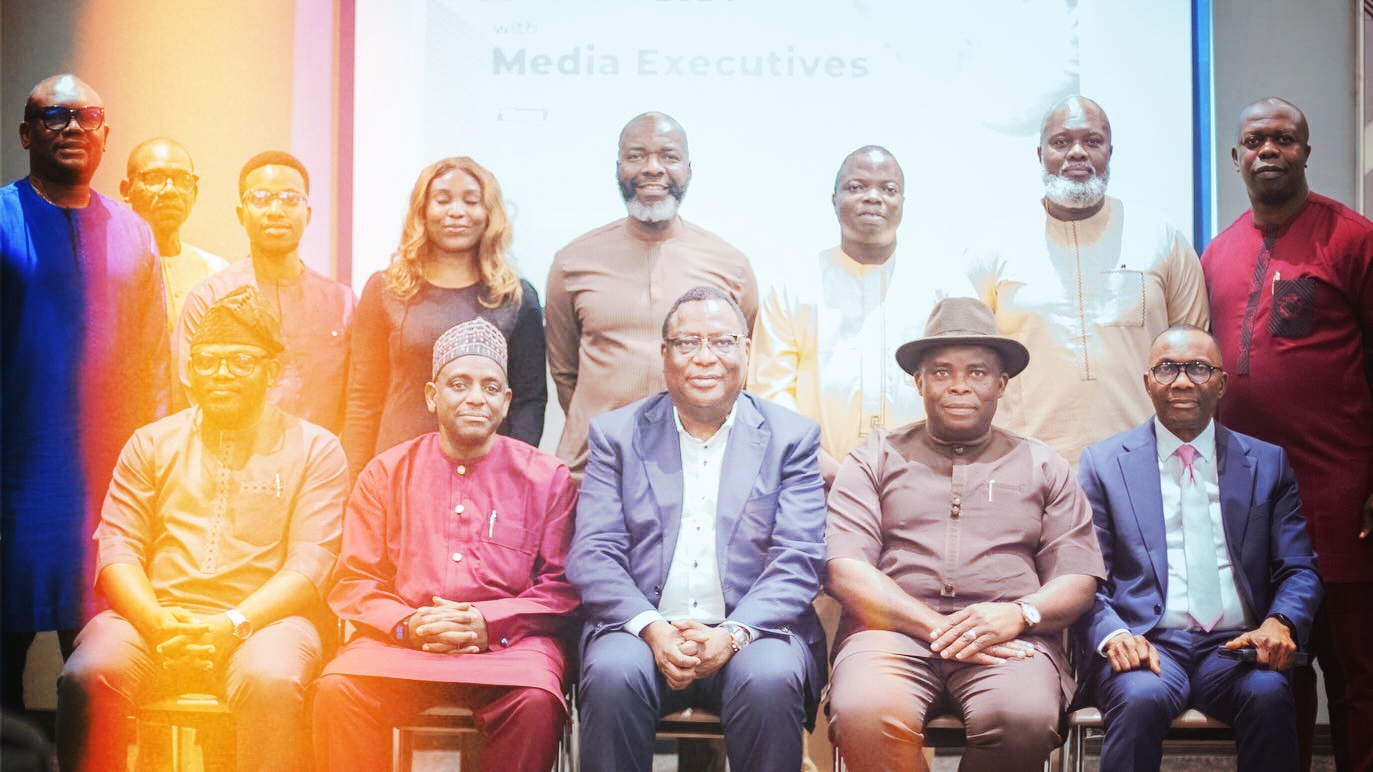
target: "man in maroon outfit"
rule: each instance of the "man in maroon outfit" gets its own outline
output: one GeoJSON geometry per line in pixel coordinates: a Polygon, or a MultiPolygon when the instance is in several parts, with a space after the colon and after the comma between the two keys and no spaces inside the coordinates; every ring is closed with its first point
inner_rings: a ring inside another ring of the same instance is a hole
{"type": "MultiPolygon", "coordinates": [[[[1202,259],[1211,302],[1213,326],[1231,380],[1222,415],[1227,426],[1286,448],[1294,469],[1325,589],[1325,602],[1312,630],[1310,646],[1325,673],[1337,770],[1373,770],[1373,648],[1367,644],[1373,636],[1373,223],[1339,203],[1309,191],[1304,168],[1311,153],[1308,124],[1300,109],[1285,100],[1269,97],[1244,108],[1232,157],[1253,206],[1211,242],[1202,259]]],[[[1299,727],[1308,737],[1314,715],[1314,677],[1309,669],[1298,675],[1299,727]],[[1302,692],[1307,695],[1306,719],[1301,718],[1302,692]]]]}
{"type": "Polygon", "coordinates": [[[531,446],[496,434],[512,400],[506,377],[506,341],[498,329],[480,317],[449,329],[434,345],[432,381],[425,386],[426,402],[440,429],[382,452],[363,469],[348,506],[329,605],[358,631],[312,687],[315,754],[321,771],[390,768],[391,727],[432,705],[457,703],[472,708],[485,744],[482,769],[546,772],[552,767],[562,724],[567,718],[562,685],[566,661],[560,638],[579,602],[563,571],[572,533],[576,490],[565,464],[531,446]]]}

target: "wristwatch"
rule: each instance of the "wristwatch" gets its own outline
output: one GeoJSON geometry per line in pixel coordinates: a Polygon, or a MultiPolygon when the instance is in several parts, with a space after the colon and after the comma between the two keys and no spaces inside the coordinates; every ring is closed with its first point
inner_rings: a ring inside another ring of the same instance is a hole
{"type": "Polygon", "coordinates": [[[720,624],[719,627],[727,632],[731,638],[731,646],[733,653],[737,653],[751,642],[752,637],[747,628],[735,622],[727,621],[720,624]]]}
{"type": "Polygon", "coordinates": [[[241,641],[245,641],[253,634],[253,627],[249,620],[240,612],[235,608],[230,608],[223,613],[228,617],[233,624],[233,635],[241,641]]]}
{"type": "Polygon", "coordinates": [[[1022,600],[1019,600],[1014,602],[1020,606],[1023,618],[1026,625],[1026,629],[1031,629],[1041,622],[1042,617],[1038,609],[1030,603],[1022,600]]]}

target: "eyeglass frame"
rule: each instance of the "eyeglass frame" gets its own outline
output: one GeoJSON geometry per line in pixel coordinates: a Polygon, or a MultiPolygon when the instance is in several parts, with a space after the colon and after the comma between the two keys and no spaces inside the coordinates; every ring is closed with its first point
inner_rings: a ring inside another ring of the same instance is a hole
{"type": "Polygon", "coordinates": [[[1175,382],[1179,376],[1185,373],[1188,379],[1195,385],[1200,386],[1208,383],[1217,371],[1224,372],[1224,368],[1198,360],[1193,360],[1185,362],[1166,360],[1150,367],[1148,371],[1152,378],[1161,385],[1168,386],[1175,382]],[[1175,372],[1171,377],[1165,380],[1159,376],[1157,369],[1165,366],[1173,368],[1175,372]],[[1200,380],[1189,371],[1193,368],[1206,368],[1206,376],[1200,380]]]}
{"type": "Polygon", "coordinates": [[[188,365],[192,372],[203,377],[215,376],[222,368],[226,368],[231,375],[237,378],[244,378],[249,377],[255,373],[263,360],[271,358],[267,356],[259,356],[240,351],[223,356],[203,351],[190,354],[188,365]],[[213,368],[207,370],[196,366],[196,357],[209,357],[215,360],[213,368]],[[231,363],[231,359],[236,359],[241,362],[245,359],[252,359],[251,368],[241,372],[231,363]]]}
{"type": "Polygon", "coordinates": [[[738,347],[742,340],[746,340],[747,336],[740,333],[721,333],[707,336],[692,335],[673,338],[663,338],[663,342],[675,354],[682,356],[693,356],[699,351],[703,341],[717,357],[727,356],[738,350],[738,347]],[[690,350],[682,350],[679,345],[694,342],[694,344],[690,350]],[[716,344],[728,340],[729,344],[722,350],[716,348],[716,344]]]}
{"type": "Polygon", "coordinates": [[[131,176],[130,180],[137,182],[150,191],[162,189],[170,181],[174,189],[182,193],[190,193],[195,189],[199,179],[198,175],[191,172],[168,172],[160,170],[148,170],[138,172],[131,176]],[[161,175],[164,179],[159,183],[149,183],[145,178],[150,175],[161,175]],[[175,182],[178,175],[190,180],[189,186],[185,188],[175,182]]]}
{"type": "Polygon", "coordinates": [[[268,211],[274,202],[280,202],[284,209],[295,209],[303,205],[308,205],[308,194],[300,191],[290,190],[283,190],[274,192],[259,188],[243,192],[241,200],[244,205],[260,211],[268,211]],[[268,194],[262,202],[255,201],[252,197],[258,193],[268,194]]]}
{"type": "Polygon", "coordinates": [[[65,131],[71,124],[74,119],[81,130],[90,132],[97,131],[105,125],[105,109],[101,106],[90,105],[78,107],[70,107],[59,105],[50,105],[35,108],[25,113],[24,122],[32,123],[36,120],[47,130],[54,133],[65,131]],[[82,121],[81,114],[94,110],[98,116],[94,126],[87,127],[82,121]],[[53,126],[50,121],[51,117],[60,114],[64,115],[64,119],[58,126],[53,126]]]}

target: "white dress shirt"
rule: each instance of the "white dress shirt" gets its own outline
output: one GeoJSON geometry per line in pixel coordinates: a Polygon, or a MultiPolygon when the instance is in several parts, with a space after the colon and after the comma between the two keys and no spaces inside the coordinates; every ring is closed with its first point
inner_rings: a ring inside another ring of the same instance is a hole
{"type": "Polygon", "coordinates": [[[726,619],[726,610],[718,564],[716,532],[718,495],[724,458],[735,417],[733,407],[720,428],[709,439],[701,440],[690,435],[683,426],[675,406],[673,416],[678,432],[683,474],[683,503],[678,537],[658,608],[640,613],[623,625],[626,631],[636,635],[652,622],[691,619],[714,626],[726,619]]]}
{"type": "MultiPolygon", "coordinates": [[[[1165,607],[1158,626],[1164,628],[1201,630],[1190,614],[1181,504],[1183,463],[1176,450],[1185,443],[1169,431],[1155,416],[1156,443],[1166,540],[1167,564],[1165,607]]],[[[1198,451],[1193,467],[1206,491],[1212,523],[1220,582],[1222,617],[1212,630],[1243,630],[1252,627],[1253,615],[1246,611],[1237,586],[1221,514],[1215,436],[1215,424],[1212,420],[1203,431],[1189,443],[1198,451]]],[[[1097,651],[1102,652],[1111,638],[1128,631],[1123,628],[1112,632],[1102,639],[1097,651]]]]}

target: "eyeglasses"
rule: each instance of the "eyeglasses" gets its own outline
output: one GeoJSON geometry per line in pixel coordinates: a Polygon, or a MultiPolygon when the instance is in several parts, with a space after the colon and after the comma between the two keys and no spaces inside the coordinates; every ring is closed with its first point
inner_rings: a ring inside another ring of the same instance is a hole
{"type": "MultiPolygon", "coordinates": [[[[739,334],[722,334],[710,336],[705,340],[712,352],[719,357],[726,357],[735,352],[743,336],[739,334]]],[[[669,338],[664,339],[674,353],[684,356],[695,354],[701,347],[703,340],[700,336],[685,336],[687,337],[669,338]]]]}
{"type": "Polygon", "coordinates": [[[69,127],[71,120],[75,118],[79,127],[86,131],[93,131],[99,129],[104,123],[105,117],[104,108],[92,106],[73,108],[61,106],[49,106],[37,109],[33,114],[26,116],[26,120],[31,120],[36,117],[41,118],[41,122],[49,131],[56,132],[62,131],[69,127]]]}
{"type": "Polygon", "coordinates": [[[292,209],[300,206],[308,201],[307,195],[298,191],[286,190],[276,192],[260,189],[248,191],[242,197],[244,202],[255,209],[264,210],[268,209],[274,201],[280,201],[285,209],[292,209]]]}
{"type": "Polygon", "coordinates": [[[195,187],[199,179],[197,175],[187,172],[166,172],[153,170],[141,172],[132,177],[149,190],[159,190],[170,181],[174,188],[183,193],[190,193],[195,187]]]}
{"type": "Polygon", "coordinates": [[[230,374],[236,377],[246,377],[254,373],[263,357],[256,356],[244,353],[236,353],[225,356],[220,356],[206,352],[200,352],[190,355],[190,366],[195,373],[202,376],[210,376],[216,374],[222,365],[227,367],[230,374]]]}
{"type": "Polygon", "coordinates": [[[1149,369],[1153,377],[1161,385],[1168,385],[1174,382],[1180,373],[1185,372],[1189,380],[1196,385],[1202,385],[1209,381],[1214,372],[1224,370],[1220,367],[1213,366],[1201,361],[1182,362],[1163,361],[1149,369]]]}

